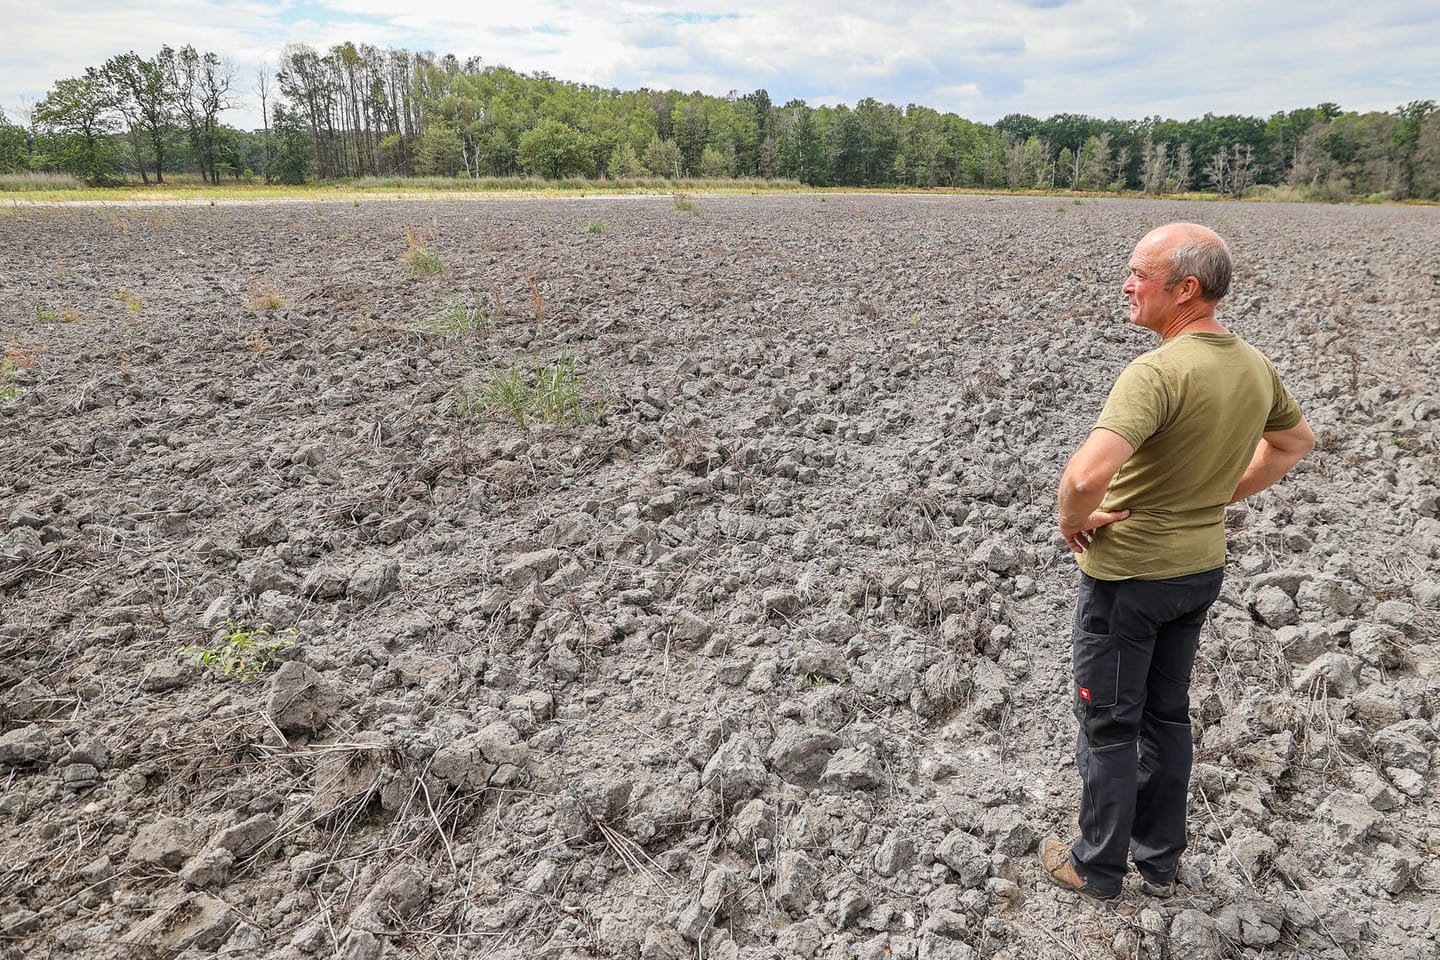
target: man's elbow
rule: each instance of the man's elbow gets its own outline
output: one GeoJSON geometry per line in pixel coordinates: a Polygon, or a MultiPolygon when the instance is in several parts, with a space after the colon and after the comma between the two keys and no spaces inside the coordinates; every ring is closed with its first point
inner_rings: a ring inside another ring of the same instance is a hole
{"type": "Polygon", "coordinates": [[[1313,431],[1303,419],[1298,424],[1289,429],[1265,435],[1264,440],[1279,453],[1287,458],[1297,462],[1311,452],[1317,443],[1313,431]]]}
{"type": "Polygon", "coordinates": [[[1077,470],[1065,472],[1061,482],[1061,489],[1080,497],[1092,497],[1098,493],[1102,493],[1108,488],[1110,477],[1102,477],[1077,470]]]}
{"type": "Polygon", "coordinates": [[[1310,427],[1302,420],[1301,425],[1303,429],[1295,439],[1295,447],[1293,454],[1297,462],[1312,452],[1316,445],[1316,437],[1310,427]]]}

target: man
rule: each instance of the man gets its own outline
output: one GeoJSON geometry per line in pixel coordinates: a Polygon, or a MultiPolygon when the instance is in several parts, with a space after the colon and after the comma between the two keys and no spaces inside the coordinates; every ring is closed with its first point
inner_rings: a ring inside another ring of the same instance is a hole
{"type": "Polygon", "coordinates": [[[1170,896],[1186,836],[1186,799],[1192,756],[1188,695],[1192,666],[1206,612],[1219,595],[1225,559],[1224,507],[1274,484],[1314,447],[1314,437],[1294,399],[1268,360],[1215,319],[1215,307],[1229,289],[1232,263],[1223,239],[1205,227],[1178,222],[1152,231],[1134,248],[1123,290],[1130,299],[1130,321],[1161,336],[1161,346],[1135,359],[1119,376],[1092,432],[1067,464],[1058,491],[1058,526],[1082,569],[1074,631],[1074,712],[1081,725],[1075,754],[1082,787],[1079,811],[1080,838],[1072,847],[1049,837],[1040,846],[1040,862],[1055,884],[1096,899],[1117,897],[1131,855],[1147,893],[1170,896]]]}

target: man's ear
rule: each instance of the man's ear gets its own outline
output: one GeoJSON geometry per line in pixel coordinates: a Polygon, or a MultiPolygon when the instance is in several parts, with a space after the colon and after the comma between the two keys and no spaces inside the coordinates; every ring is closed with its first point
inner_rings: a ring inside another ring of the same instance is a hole
{"type": "Polygon", "coordinates": [[[1180,296],[1181,301],[1188,301],[1194,299],[1199,299],[1201,294],[1201,288],[1197,278],[1192,275],[1183,278],[1181,282],[1180,296]]]}

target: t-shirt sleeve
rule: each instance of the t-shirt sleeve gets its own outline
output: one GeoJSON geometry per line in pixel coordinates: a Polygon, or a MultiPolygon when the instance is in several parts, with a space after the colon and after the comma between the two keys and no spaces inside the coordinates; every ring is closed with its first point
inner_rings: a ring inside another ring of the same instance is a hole
{"type": "Polygon", "coordinates": [[[1295,426],[1302,418],[1302,411],[1295,398],[1283,383],[1273,365],[1267,359],[1273,383],[1274,400],[1264,428],[1265,432],[1285,430],[1295,426]]]}
{"type": "Polygon", "coordinates": [[[1094,426],[1116,433],[1137,449],[1164,425],[1169,415],[1169,394],[1160,373],[1147,363],[1133,362],[1119,375],[1094,426]]]}

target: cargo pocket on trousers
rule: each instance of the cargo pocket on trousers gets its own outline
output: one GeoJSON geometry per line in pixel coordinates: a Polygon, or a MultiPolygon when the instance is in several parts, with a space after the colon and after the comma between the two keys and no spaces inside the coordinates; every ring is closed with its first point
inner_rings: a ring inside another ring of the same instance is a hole
{"type": "Polygon", "coordinates": [[[1119,646],[1110,634],[1098,634],[1076,628],[1074,632],[1072,657],[1077,708],[1086,710],[1115,706],[1118,696],[1119,646]]]}

